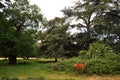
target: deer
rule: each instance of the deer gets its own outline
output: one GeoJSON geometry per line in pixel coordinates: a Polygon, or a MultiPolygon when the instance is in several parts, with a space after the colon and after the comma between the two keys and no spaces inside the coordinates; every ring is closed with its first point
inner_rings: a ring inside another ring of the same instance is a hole
{"type": "Polygon", "coordinates": [[[74,67],[75,71],[79,71],[79,70],[83,73],[84,70],[86,65],[86,62],[83,63],[79,64],[81,63],[75,64],[74,63],[74,67]]]}

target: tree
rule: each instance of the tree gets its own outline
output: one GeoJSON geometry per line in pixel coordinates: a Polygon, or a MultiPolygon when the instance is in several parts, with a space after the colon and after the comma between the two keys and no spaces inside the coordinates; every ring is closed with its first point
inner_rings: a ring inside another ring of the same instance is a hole
{"type": "Polygon", "coordinates": [[[119,33],[120,27],[120,6],[119,8],[120,4],[120,1],[116,0],[112,0],[113,2],[111,7],[112,8],[107,11],[104,11],[103,14],[105,14],[100,16],[102,17],[100,17],[102,21],[101,22],[105,24],[103,25],[99,24],[95,25],[95,28],[94,28],[97,34],[98,35],[102,35],[102,37],[105,36],[103,39],[104,42],[113,48],[113,50],[117,53],[119,53],[119,46],[120,42],[119,44],[120,40],[120,31],[119,33]]]}
{"type": "Polygon", "coordinates": [[[16,57],[19,55],[23,55],[27,53],[31,53],[33,49],[34,40],[31,34],[27,33],[26,31],[29,29],[34,29],[34,30],[38,28],[41,24],[42,26],[43,17],[41,13],[40,14],[40,9],[35,5],[30,5],[28,1],[29,0],[15,0],[13,4],[9,5],[7,9],[4,10],[4,14],[7,21],[6,20],[6,25],[3,25],[4,32],[3,30],[0,38],[1,38],[0,46],[1,44],[0,50],[3,54],[3,56],[9,57],[9,64],[16,64],[16,57]]]}
{"type": "Polygon", "coordinates": [[[112,10],[108,13],[105,15],[108,16],[106,20],[107,22],[108,20],[111,24],[110,23],[111,27],[110,25],[111,30],[109,31],[112,31],[108,34],[114,34],[112,37],[112,38],[108,36],[108,42],[110,43],[108,43],[113,49],[116,53],[120,55],[120,49],[119,51],[120,45],[119,47],[120,43],[120,1],[116,0],[115,2],[114,0],[114,6],[112,10]],[[112,43],[112,44],[111,45],[111,43],[112,43]]]}
{"type": "Polygon", "coordinates": [[[63,46],[69,34],[67,33],[68,25],[69,24],[65,23],[65,19],[64,18],[60,18],[56,17],[55,19],[49,21],[47,27],[47,29],[45,33],[46,33],[46,36],[43,42],[42,41],[41,49],[44,50],[45,50],[45,51],[44,55],[48,57],[54,57],[55,58],[55,62],[57,62],[57,58],[62,56],[62,55],[64,52],[64,47],[63,46]]]}
{"type": "Polygon", "coordinates": [[[76,27],[81,30],[81,33],[86,33],[83,35],[85,36],[79,39],[83,40],[84,46],[87,46],[85,45],[89,46],[89,43],[86,42],[88,42],[92,39],[90,38],[93,38],[93,34],[97,34],[96,33],[94,30],[95,25],[104,25],[104,21],[101,21],[104,19],[101,19],[101,16],[104,15],[104,12],[109,11],[110,11],[112,2],[112,0],[81,0],[83,1],[78,0],[75,4],[76,5],[68,8],[65,8],[63,11],[63,14],[64,12],[66,18],[71,18],[77,20],[78,24],[71,25],[72,27],[76,27]]]}
{"type": "MultiPolygon", "coordinates": [[[[11,4],[10,0],[4,0],[6,1],[0,0],[0,43],[2,42],[2,41],[1,37],[2,39],[3,37],[2,33],[3,35],[5,31],[4,25],[5,27],[7,20],[5,14],[4,16],[5,12],[4,11],[8,6],[9,5],[11,4]]],[[[0,55],[1,57],[1,53],[0,55]]],[[[1,49],[1,46],[0,48],[1,49]]],[[[1,51],[2,50],[0,50],[0,51],[1,51]]],[[[0,45],[1,45],[1,44],[0,44],[0,45]]]]}
{"type": "Polygon", "coordinates": [[[23,32],[22,33],[21,38],[20,36],[18,42],[17,40],[18,45],[17,43],[17,48],[19,48],[18,52],[19,50],[18,54],[20,52],[19,56],[21,56],[27,59],[30,57],[35,57],[36,56],[35,53],[35,43],[36,41],[34,37],[35,35],[35,31],[32,29],[28,29],[23,32]]]}

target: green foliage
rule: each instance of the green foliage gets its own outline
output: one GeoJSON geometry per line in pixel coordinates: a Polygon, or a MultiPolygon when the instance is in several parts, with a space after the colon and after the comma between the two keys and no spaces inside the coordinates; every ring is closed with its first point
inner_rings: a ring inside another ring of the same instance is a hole
{"type": "MultiPolygon", "coordinates": [[[[104,15],[103,11],[104,12],[105,10],[105,12],[110,10],[112,7],[109,5],[106,6],[106,4],[113,4],[112,1],[112,0],[107,1],[103,0],[105,1],[97,0],[85,0],[79,1],[79,0],[75,2],[74,6],[69,7],[68,10],[66,7],[64,11],[63,9],[64,14],[68,17],[75,17],[73,18],[79,21],[79,22],[78,24],[74,26],[74,25],[71,27],[76,27],[80,29],[83,28],[81,29],[85,28],[87,30],[83,31],[88,34],[86,34],[89,40],[90,37],[92,36],[90,35],[94,33],[94,31],[92,31],[92,28],[94,28],[94,26],[99,24],[100,25],[104,25],[104,21],[102,20],[101,15],[104,15]]],[[[84,35],[83,39],[85,37],[84,35]]]]}
{"type": "Polygon", "coordinates": [[[63,60],[58,62],[53,65],[52,66],[51,68],[56,71],[69,72],[74,72],[74,64],[77,63],[82,63],[86,61],[78,58],[71,58],[73,59],[63,60]]]}
{"type": "Polygon", "coordinates": [[[77,53],[79,53],[79,58],[83,59],[87,59],[88,58],[87,54],[87,50],[83,50],[77,53]]]}
{"type": "Polygon", "coordinates": [[[69,34],[67,32],[68,28],[68,24],[66,22],[65,24],[65,19],[63,18],[57,18],[57,17],[54,19],[49,21],[47,27],[48,28],[44,34],[42,34],[46,36],[45,37],[41,44],[40,48],[39,51],[40,49],[39,53],[41,54],[41,51],[44,53],[42,54],[48,57],[52,57],[56,58],[61,57],[61,56],[64,52],[64,45],[65,41],[67,38],[69,34]],[[41,49],[42,48],[44,49],[41,49]]]}
{"type": "Polygon", "coordinates": [[[85,69],[85,74],[90,74],[88,75],[95,74],[101,75],[106,74],[120,74],[120,61],[119,63],[116,59],[116,61],[114,60],[102,59],[98,60],[100,59],[96,60],[90,60],[85,69]]]}
{"type": "MultiPolygon", "coordinates": [[[[74,6],[70,6],[70,7],[64,9],[63,11],[66,17],[67,15],[67,18],[71,18],[75,20],[75,19],[78,20],[78,24],[74,24],[73,23],[72,28],[77,27],[79,29],[83,28],[82,29],[81,32],[82,34],[82,30],[84,34],[85,33],[88,33],[83,35],[85,36],[81,36],[79,39],[80,42],[82,41],[86,41],[86,43],[89,39],[94,37],[96,38],[100,37],[100,39],[105,37],[104,36],[107,36],[104,38],[107,40],[105,41],[107,44],[111,44],[113,45],[109,45],[113,47],[114,51],[115,52],[119,54],[120,50],[119,48],[119,44],[118,45],[114,43],[118,43],[120,42],[120,38],[119,40],[120,34],[120,15],[119,17],[120,11],[119,12],[120,8],[119,5],[120,7],[120,5],[118,0],[85,0],[79,1],[79,0],[75,2],[74,6]],[[113,34],[114,34],[113,39],[108,38],[113,34]],[[85,29],[84,32],[83,29],[84,29],[85,29]],[[85,39],[86,36],[86,40],[85,39]]],[[[83,43],[84,45],[85,47],[85,43],[83,43]]],[[[78,39],[79,38],[75,37],[76,38],[78,39]]],[[[80,44],[80,43],[76,43],[79,44],[80,44]]],[[[78,32],[77,34],[79,34],[78,32]]],[[[102,54],[101,55],[102,57],[102,54]]]]}
{"type": "Polygon", "coordinates": [[[71,72],[73,72],[74,68],[73,67],[74,62],[68,61],[64,61],[66,62],[59,62],[53,65],[53,70],[58,71],[71,72]]]}
{"type": "Polygon", "coordinates": [[[110,47],[105,45],[106,44],[98,43],[95,43],[91,44],[89,49],[87,52],[86,50],[82,51],[79,52],[80,55],[78,55],[82,57],[80,58],[87,58],[92,59],[90,58],[96,59],[109,58],[116,56],[116,55],[110,47]]]}
{"type": "MultiPolygon", "coordinates": [[[[35,5],[30,5],[29,1],[27,0],[15,0],[14,2],[8,5],[7,6],[2,12],[0,12],[1,13],[0,16],[2,16],[0,20],[0,46],[1,44],[0,49],[0,56],[5,57],[9,57],[10,62],[8,63],[12,64],[16,64],[16,57],[19,56],[33,56],[32,53],[34,53],[34,45],[35,41],[38,41],[36,40],[35,39],[35,32],[36,34],[35,29],[36,29],[40,26],[42,25],[42,21],[44,21],[44,20],[39,8],[35,5]]],[[[10,0],[6,0],[6,2],[8,1],[10,0]]]]}
{"type": "Polygon", "coordinates": [[[73,64],[74,65],[76,63],[81,63],[86,62],[87,63],[84,71],[84,74],[89,75],[96,74],[100,75],[109,74],[115,74],[113,75],[118,74],[120,74],[120,57],[118,56],[115,57],[110,59],[80,59],[80,57],[74,58],[67,60],[63,61],[65,60],[61,61],[59,61],[59,62],[54,64],[54,65],[51,66],[53,67],[49,67],[56,71],[60,71],[68,73],[74,73],[75,72],[73,64]]]}
{"type": "Polygon", "coordinates": [[[1,56],[5,57],[9,57],[10,55],[15,54],[17,56],[19,56],[24,55],[28,53],[29,55],[29,53],[33,53],[34,49],[33,43],[34,44],[35,43],[31,35],[31,34],[24,33],[20,32],[22,33],[17,35],[20,35],[16,37],[16,36],[15,32],[16,33],[15,29],[11,28],[5,31],[7,32],[2,31],[5,33],[3,35],[2,33],[0,39],[1,39],[0,43],[1,45],[0,49],[1,53],[1,56]]]}

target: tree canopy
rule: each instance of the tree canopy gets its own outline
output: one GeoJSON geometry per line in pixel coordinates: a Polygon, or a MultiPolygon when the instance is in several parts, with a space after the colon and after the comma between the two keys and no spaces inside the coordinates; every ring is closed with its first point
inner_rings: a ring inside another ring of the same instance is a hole
{"type": "Polygon", "coordinates": [[[16,64],[16,58],[17,56],[21,56],[21,55],[23,56],[27,54],[28,55],[30,54],[28,53],[33,53],[34,49],[34,47],[35,39],[33,39],[33,35],[30,33],[30,29],[36,30],[38,28],[42,25],[42,21],[44,20],[39,8],[35,5],[30,5],[28,1],[29,0],[15,0],[12,4],[10,1],[10,4],[5,8],[4,8],[2,13],[4,17],[3,16],[2,22],[4,22],[0,24],[2,24],[0,27],[1,28],[0,33],[1,33],[0,38],[1,38],[0,45],[1,45],[0,50],[2,54],[2,56],[9,57],[9,63],[12,64],[16,64]]]}
{"type": "MultiPolygon", "coordinates": [[[[45,53],[43,53],[47,55],[46,56],[50,57],[54,57],[56,60],[57,62],[57,58],[61,56],[62,56],[62,55],[64,51],[64,47],[63,47],[65,43],[65,42],[67,39],[69,33],[67,33],[68,28],[68,24],[66,22],[65,24],[65,19],[63,18],[57,18],[57,17],[54,19],[49,21],[47,25],[47,29],[48,28],[45,33],[47,34],[41,46],[42,51],[44,46],[45,48],[45,53]]],[[[40,51],[39,53],[41,53],[40,51]]]]}

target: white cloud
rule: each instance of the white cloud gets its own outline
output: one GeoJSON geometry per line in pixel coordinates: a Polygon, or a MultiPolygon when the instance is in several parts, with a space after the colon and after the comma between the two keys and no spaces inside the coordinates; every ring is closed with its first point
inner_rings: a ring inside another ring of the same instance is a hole
{"type": "Polygon", "coordinates": [[[31,4],[35,4],[39,6],[41,10],[41,11],[45,17],[49,20],[54,18],[55,17],[62,17],[63,15],[64,14],[60,11],[63,9],[65,9],[63,8],[69,6],[73,4],[73,2],[77,1],[75,0],[29,0],[31,4]]]}

